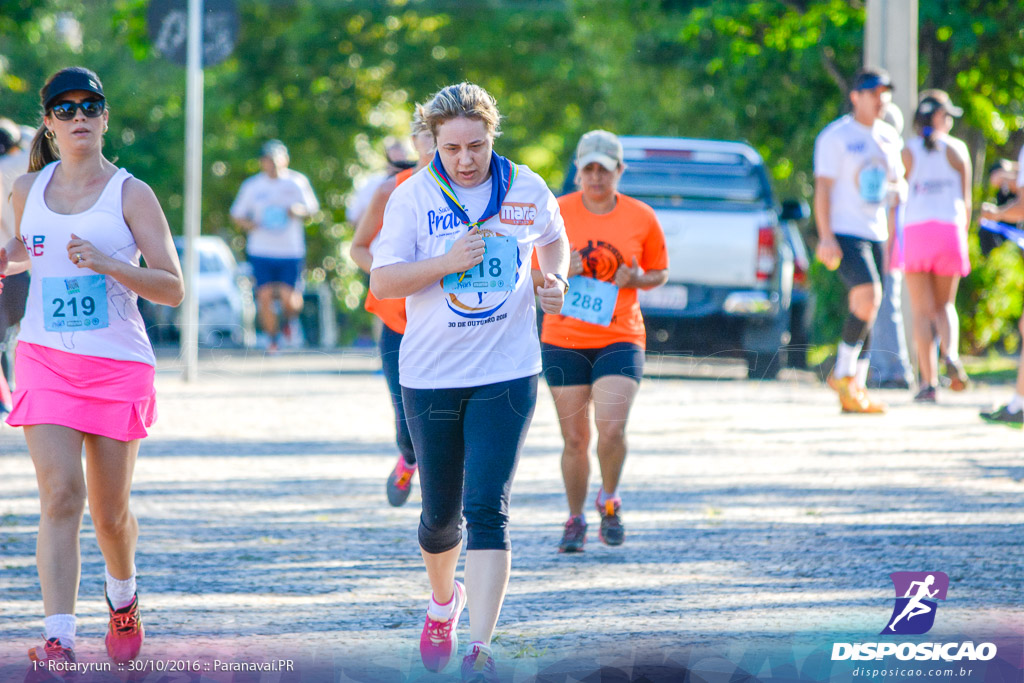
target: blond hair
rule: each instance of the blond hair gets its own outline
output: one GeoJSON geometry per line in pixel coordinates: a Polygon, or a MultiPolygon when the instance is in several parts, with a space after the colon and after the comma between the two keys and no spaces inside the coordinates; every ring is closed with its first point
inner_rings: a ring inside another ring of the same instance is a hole
{"type": "Polygon", "coordinates": [[[414,112],[411,125],[411,135],[415,137],[422,133],[427,132],[431,130],[427,120],[427,113],[426,106],[421,103],[416,103],[414,107],[414,112]]]}
{"type": "Polygon", "coordinates": [[[482,121],[491,137],[500,136],[500,115],[494,98],[480,86],[466,82],[445,87],[438,91],[425,106],[425,120],[432,133],[436,136],[440,125],[455,118],[463,117],[482,121]]]}

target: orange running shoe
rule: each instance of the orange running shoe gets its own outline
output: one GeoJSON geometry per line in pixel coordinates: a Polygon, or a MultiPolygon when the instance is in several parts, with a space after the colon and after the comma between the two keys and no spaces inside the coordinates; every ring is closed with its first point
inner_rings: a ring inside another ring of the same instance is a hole
{"type": "Polygon", "coordinates": [[[842,413],[874,414],[880,414],[886,412],[887,408],[884,404],[874,401],[870,398],[865,390],[857,385],[853,377],[844,377],[836,380],[842,413]]]}
{"type": "Polygon", "coordinates": [[[887,412],[888,408],[887,404],[881,401],[876,400],[872,398],[864,387],[857,386],[862,399],[862,403],[866,408],[863,412],[870,414],[883,414],[887,412]]]}
{"type": "Polygon", "coordinates": [[[116,663],[125,663],[135,658],[139,653],[144,637],[144,630],[138,606],[137,592],[129,605],[115,610],[107,597],[107,602],[110,613],[110,619],[105,642],[108,654],[116,663]]]}

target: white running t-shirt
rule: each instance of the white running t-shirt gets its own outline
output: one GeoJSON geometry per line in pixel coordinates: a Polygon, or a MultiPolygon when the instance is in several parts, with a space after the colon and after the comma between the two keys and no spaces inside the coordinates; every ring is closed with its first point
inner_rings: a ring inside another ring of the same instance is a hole
{"type": "Polygon", "coordinates": [[[310,215],[319,211],[319,204],[305,175],[290,169],[284,169],[277,178],[271,178],[262,172],[245,180],[240,187],[238,194],[230,209],[232,217],[253,220],[257,226],[248,233],[246,250],[249,255],[268,258],[302,258],[305,254],[304,219],[288,215],[288,208],[295,204],[302,204],[310,215]]]}
{"type": "MultiPolygon", "coordinates": [[[[399,361],[401,386],[417,389],[454,388],[480,386],[534,375],[542,371],[531,268],[533,248],[554,242],[565,232],[557,201],[538,174],[521,165],[499,213],[479,227],[481,235],[515,237],[518,256],[512,291],[445,293],[440,280],[405,298],[408,323],[401,343],[399,361]]],[[[386,205],[383,226],[373,252],[372,270],[395,264],[416,262],[445,254],[449,243],[469,231],[450,209],[434,179],[429,173],[417,173],[396,188],[386,205]]],[[[481,217],[491,194],[490,179],[475,188],[454,188],[472,220],[481,217]]]]}
{"type": "Polygon", "coordinates": [[[967,158],[967,146],[958,139],[948,136],[937,139],[933,151],[926,148],[922,137],[916,136],[906,144],[913,160],[908,180],[909,192],[903,223],[909,225],[931,221],[954,224],[961,228],[966,226],[966,207],[963,191],[963,181],[960,173],[949,163],[947,147],[956,149],[963,158],[967,158]]]}
{"type": "Polygon", "coordinates": [[[848,114],[828,125],[816,139],[814,157],[814,175],[834,180],[830,196],[830,225],[834,233],[875,241],[884,241],[888,238],[887,211],[891,194],[905,174],[900,154],[902,142],[896,130],[885,122],[876,120],[872,127],[863,126],[848,114]]]}

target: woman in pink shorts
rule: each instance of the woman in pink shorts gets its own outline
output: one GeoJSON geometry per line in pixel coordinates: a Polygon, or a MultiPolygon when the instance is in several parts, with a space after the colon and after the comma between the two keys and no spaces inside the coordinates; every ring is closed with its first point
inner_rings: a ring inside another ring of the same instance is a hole
{"type": "Polygon", "coordinates": [[[144,639],[136,589],[134,558],[139,524],[128,506],[132,477],[141,439],[156,417],[154,385],[155,359],[137,305],[138,295],[164,305],[179,305],[185,288],[167,221],[151,188],[104,158],[101,147],[109,118],[101,82],[93,71],[73,66],[55,73],[41,90],[43,121],[32,142],[29,172],[14,183],[15,237],[0,250],[0,276],[33,270],[16,352],[16,388],[8,424],[22,427],[37,476],[41,508],[37,546],[37,564],[43,596],[45,644],[29,650],[30,658],[52,671],[65,671],[75,660],[75,611],[81,568],[79,537],[86,499],[106,567],[105,593],[110,615],[106,643],[108,654],[119,663],[136,657],[144,639]],[[148,267],[139,267],[140,252],[148,267]],[[81,467],[83,446],[87,468],[81,467]]]}
{"type": "Polygon", "coordinates": [[[913,326],[919,367],[920,385],[914,400],[921,402],[935,402],[938,382],[938,362],[935,340],[939,336],[939,351],[945,360],[947,373],[954,391],[966,389],[968,379],[958,356],[959,321],[954,303],[959,280],[970,272],[966,228],[971,209],[971,165],[966,145],[960,140],[949,135],[954,117],[962,115],[962,109],[953,105],[948,95],[940,90],[923,91],[915,114],[914,125],[918,135],[909,140],[902,153],[909,189],[904,221],[905,274],[913,315],[913,326]]]}

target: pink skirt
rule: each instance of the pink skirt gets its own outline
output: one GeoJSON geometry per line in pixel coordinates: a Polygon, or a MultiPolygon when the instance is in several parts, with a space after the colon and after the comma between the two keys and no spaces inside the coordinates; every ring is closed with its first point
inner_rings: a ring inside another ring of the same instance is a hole
{"type": "Polygon", "coordinates": [[[155,422],[157,415],[154,384],[155,368],[142,362],[116,360],[70,353],[20,341],[16,350],[15,370],[16,388],[13,394],[13,408],[6,422],[12,426],[53,424],[122,441],[130,441],[148,436],[147,428],[155,422]]]}
{"type": "Polygon", "coordinates": [[[932,273],[943,276],[966,276],[971,271],[968,251],[966,231],[951,223],[935,221],[920,222],[904,226],[904,272],[932,273]]]}

